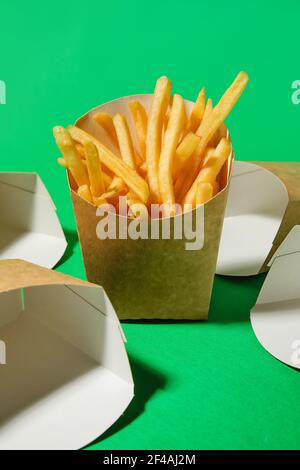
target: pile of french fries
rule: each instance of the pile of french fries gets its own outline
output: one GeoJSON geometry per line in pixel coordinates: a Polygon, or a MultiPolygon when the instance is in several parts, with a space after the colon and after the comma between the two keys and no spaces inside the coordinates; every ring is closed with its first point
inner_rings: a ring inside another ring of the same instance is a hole
{"type": "Polygon", "coordinates": [[[54,127],[54,135],[62,156],[58,160],[59,164],[66,168],[72,181],[72,187],[77,188],[78,195],[93,205],[112,204],[118,209],[119,196],[125,197],[127,205],[135,216],[134,205],[139,204],[146,205],[150,213],[151,204],[161,204],[164,208],[163,217],[176,215],[178,206],[184,210],[207,202],[219,192],[220,188],[218,177],[231,152],[231,144],[224,121],[248,84],[248,75],[244,72],[240,72],[214,108],[210,98],[206,100],[204,87],[200,92],[189,116],[187,115],[183,98],[177,94],[171,97],[171,81],[166,77],[162,77],[157,80],[149,113],[139,101],[130,101],[128,105],[136,138],[136,147],[125,116],[121,114],[111,116],[106,113],[95,113],[93,118],[97,124],[103,128],[112,143],[111,148],[76,126],[54,127]]]}

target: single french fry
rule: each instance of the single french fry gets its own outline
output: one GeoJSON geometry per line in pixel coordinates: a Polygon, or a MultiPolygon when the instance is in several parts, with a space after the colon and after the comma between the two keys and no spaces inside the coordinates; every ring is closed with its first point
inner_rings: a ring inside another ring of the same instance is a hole
{"type": "Polygon", "coordinates": [[[112,178],[112,177],[103,171],[102,172],[105,188],[106,190],[110,185],[113,179],[112,178]]]}
{"type": "Polygon", "coordinates": [[[209,147],[206,151],[205,155],[203,159],[203,167],[204,167],[210,158],[211,158],[215,151],[215,148],[213,148],[209,147]]]}
{"type": "Polygon", "coordinates": [[[98,197],[94,197],[93,200],[93,204],[97,207],[99,207],[100,206],[108,203],[107,199],[101,195],[101,196],[98,197]]]}
{"type": "Polygon", "coordinates": [[[167,205],[171,208],[174,206],[175,202],[173,183],[173,174],[172,167],[177,145],[185,122],[185,110],[183,98],[179,95],[175,94],[173,98],[173,104],[171,110],[167,128],[165,132],[164,139],[159,164],[159,184],[160,202],[167,205]]]}
{"type": "Polygon", "coordinates": [[[164,117],[170,101],[171,83],[167,77],[161,77],[157,81],[152,102],[148,123],[146,142],[146,159],[148,171],[148,180],[152,202],[158,202],[160,199],[159,188],[158,167],[161,147],[163,123],[164,117]]]}
{"type": "Polygon", "coordinates": [[[99,112],[93,115],[93,119],[104,129],[106,133],[110,138],[115,146],[118,146],[118,140],[115,129],[112,117],[107,113],[101,112],[99,112]]]}
{"type": "Polygon", "coordinates": [[[125,163],[131,167],[131,168],[136,169],[135,158],[135,153],[134,148],[128,126],[125,116],[119,113],[113,117],[113,121],[120,149],[121,157],[125,163]]]}
{"type": "Polygon", "coordinates": [[[220,186],[218,181],[215,181],[212,183],[213,187],[213,195],[214,197],[217,193],[218,195],[219,189],[220,191],[220,186]]]}
{"type": "Polygon", "coordinates": [[[68,169],[68,167],[67,163],[65,159],[61,157],[60,156],[57,160],[58,164],[63,167],[63,168],[68,169]]]}
{"type": "Polygon", "coordinates": [[[89,184],[89,181],[87,171],[74,144],[74,143],[68,130],[60,126],[56,126],[53,130],[54,135],[56,142],[71,173],[78,186],[89,184]]]}
{"type": "Polygon", "coordinates": [[[193,133],[194,132],[189,132],[183,139],[177,148],[176,153],[173,164],[173,178],[179,177],[178,176],[200,141],[200,137],[193,133]]]}
{"type": "Polygon", "coordinates": [[[214,152],[210,157],[205,164],[201,169],[197,177],[189,190],[186,195],[183,201],[184,204],[193,204],[197,190],[197,186],[199,182],[211,182],[215,181],[225,162],[229,156],[231,152],[231,144],[229,140],[223,137],[214,152]]]}
{"type": "MultiPolygon", "coordinates": [[[[213,108],[212,99],[210,98],[209,97],[206,103],[204,111],[202,120],[203,122],[207,119],[211,112],[213,108]]],[[[197,131],[200,125],[200,123],[197,129],[197,131]]],[[[199,130],[200,132],[200,129],[199,130]]]]}
{"type": "Polygon", "coordinates": [[[99,206],[107,203],[107,200],[112,199],[118,196],[119,196],[120,193],[117,187],[113,189],[109,190],[100,195],[101,196],[95,197],[94,196],[93,201],[96,206],[99,206]]]}
{"type": "Polygon", "coordinates": [[[137,100],[129,101],[129,108],[132,116],[136,134],[140,152],[143,159],[145,159],[146,149],[146,141],[147,129],[148,119],[146,111],[143,105],[137,100]]]}
{"type": "Polygon", "coordinates": [[[209,148],[210,147],[214,147],[215,148],[223,137],[226,138],[228,135],[228,131],[226,125],[223,123],[222,123],[208,143],[209,148]]]}
{"type": "Polygon", "coordinates": [[[110,191],[116,190],[120,193],[125,191],[127,188],[122,178],[115,176],[112,180],[107,190],[110,191]]]}
{"type": "Polygon", "coordinates": [[[138,168],[139,173],[140,173],[143,178],[146,178],[147,174],[147,166],[146,162],[143,162],[138,168]]]}
{"type": "Polygon", "coordinates": [[[197,184],[195,200],[196,205],[200,205],[205,203],[209,201],[213,196],[213,184],[209,182],[200,182],[197,184]]]}
{"type": "Polygon", "coordinates": [[[88,173],[90,182],[90,187],[91,193],[93,197],[97,197],[101,195],[105,191],[105,187],[102,170],[101,164],[96,146],[89,140],[84,141],[84,148],[86,156],[87,168],[88,173]]]}
{"type": "Polygon", "coordinates": [[[80,197],[91,203],[93,202],[93,201],[89,186],[85,184],[86,185],[83,185],[79,186],[77,192],[80,197]]]}
{"type": "Polygon", "coordinates": [[[140,175],[119,158],[107,147],[94,137],[82,130],[72,125],[69,129],[70,134],[75,141],[83,142],[87,139],[90,139],[94,143],[98,150],[100,161],[111,171],[117,176],[121,178],[132,191],[145,203],[147,203],[149,196],[149,189],[148,185],[140,175]]]}
{"type": "Polygon", "coordinates": [[[134,150],[135,159],[135,163],[136,167],[138,167],[145,163],[145,161],[140,155],[140,154],[135,151],[134,150]]]}
{"type": "Polygon", "coordinates": [[[80,143],[75,143],[76,150],[77,150],[80,156],[84,161],[85,159],[85,153],[83,145],[79,144],[80,143]]]}
{"type": "Polygon", "coordinates": [[[197,99],[194,105],[188,120],[186,128],[186,134],[190,132],[195,132],[199,126],[205,110],[205,88],[202,88],[198,95],[197,99]]]}

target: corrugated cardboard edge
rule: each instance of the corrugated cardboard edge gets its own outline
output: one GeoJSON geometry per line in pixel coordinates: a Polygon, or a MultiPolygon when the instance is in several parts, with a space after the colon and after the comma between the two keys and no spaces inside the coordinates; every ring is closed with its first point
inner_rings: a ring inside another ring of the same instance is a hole
{"type": "Polygon", "coordinates": [[[292,228],[296,225],[300,224],[300,162],[264,162],[256,161],[254,162],[250,162],[262,167],[271,172],[281,180],[287,189],[289,198],[289,202],[287,207],[279,229],[273,242],[273,246],[264,263],[260,271],[261,273],[268,271],[268,263],[278,248],[282,243],[292,228]]]}

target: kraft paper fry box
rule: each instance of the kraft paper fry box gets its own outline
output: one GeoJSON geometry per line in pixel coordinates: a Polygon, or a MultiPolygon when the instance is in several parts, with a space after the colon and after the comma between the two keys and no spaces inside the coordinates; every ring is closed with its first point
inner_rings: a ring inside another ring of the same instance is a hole
{"type": "Polygon", "coordinates": [[[1,220],[0,231],[0,259],[7,259],[18,258],[50,268],[54,267],[63,255],[67,246],[66,240],[56,213],[56,210],[51,198],[39,176],[34,173],[0,173],[0,216],[1,220]]]}
{"type": "MultiPolygon", "coordinates": [[[[207,319],[221,231],[231,170],[232,155],[222,169],[220,182],[222,190],[212,200],[192,211],[187,218],[187,223],[180,214],[173,219],[164,219],[158,222],[149,221],[147,239],[117,238],[100,239],[98,233],[100,217],[96,215],[96,208],[78,196],[70,181],[71,194],[88,281],[102,285],[110,297],[120,319],[176,319],[199,320],[207,319]],[[170,225],[169,238],[151,236],[151,228],[157,223],[161,234],[169,220],[170,225]],[[177,236],[177,229],[181,223],[189,229],[177,236]],[[193,241],[190,236],[194,230],[193,241]]],[[[114,150],[101,127],[96,124],[92,117],[97,111],[106,112],[112,115],[118,112],[124,113],[131,127],[131,118],[129,114],[128,101],[132,99],[139,99],[149,111],[152,95],[136,95],[115,100],[93,109],[77,121],[76,125],[99,139],[114,150]]],[[[129,232],[132,219],[116,215],[116,228],[125,223],[125,232],[129,232]]],[[[193,103],[185,100],[187,111],[191,110],[193,103]]]]}
{"type": "Polygon", "coordinates": [[[19,260],[0,261],[0,355],[0,449],[79,449],[95,439],[114,423],[124,411],[133,397],[133,383],[129,364],[124,345],[124,338],[118,319],[108,298],[102,288],[69,276],[19,260]]]}
{"type": "Polygon", "coordinates": [[[293,367],[300,369],[300,252],[300,225],[293,228],[282,244],[277,250],[270,261],[270,270],[266,278],[257,300],[255,307],[251,310],[251,321],[252,327],[257,338],[261,344],[268,352],[281,361],[293,367]]]}
{"type": "Polygon", "coordinates": [[[288,162],[257,162],[253,163],[234,161],[233,172],[228,198],[216,272],[223,275],[244,276],[254,275],[268,270],[268,263],[289,232],[296,224],[300,224],[300,163],[288,162]]]}

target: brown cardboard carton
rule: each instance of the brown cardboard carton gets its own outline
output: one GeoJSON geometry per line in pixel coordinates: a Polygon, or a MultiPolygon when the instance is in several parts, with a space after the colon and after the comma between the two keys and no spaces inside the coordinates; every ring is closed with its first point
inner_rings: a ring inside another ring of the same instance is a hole
{"type": "MultiPolygon", "coordinates": [[[[71,194],[88,281],[102,285],[108,293],[120,319],[158,319],[203,320],[208,318],[209,307],[224,213],[231,170],[232,157],[222,170],[223,189],[212,200],[192,211],[190,215],[190,228],[194,227],[199,244],[199,249],[187,248],[191,239],[184,233],[180,240],[175,237],[174,219],[170,221],[170,239],[154,239],[149,236],[147,239],[122,239],[118,237],[114,239],[99,239],[96,233],[100,218],[96,213],[96,208],[78,196],[70,184],[71,194]]],[[[110,113],[123,112],[130,119],[128,111],[128,100],[137,98],[149,109],[151,95],[137,95],[116,100],[93,109],[77,121],[76,125],[109,145],[105,134],[92,118],[93,114],[100,111],[110,113]]],[[[117,228],[125,221],[118,214],[115,219],[117,228]]],[[[183,216],[176,216],[175,220],[183,222],[183,216]]],[[[127,232],[132,221],[127,218],[127,232]]],[[[160,220],[158,224],[162,231],[164,222],[160,220]]],[[[185,102],[188,109],[192,106],[192,102],[185,102]]],[[[150,221],[147,232],[150,233],[150,221]]]]}

